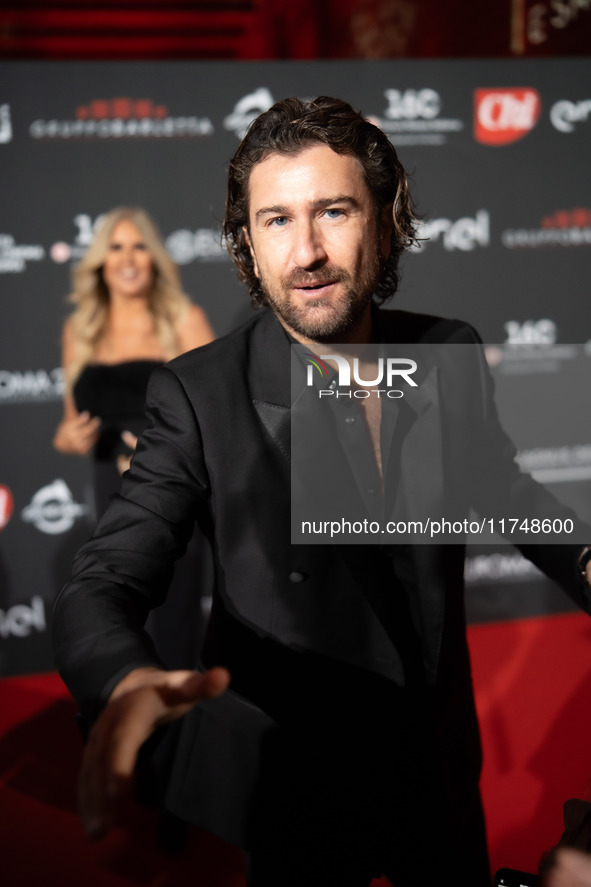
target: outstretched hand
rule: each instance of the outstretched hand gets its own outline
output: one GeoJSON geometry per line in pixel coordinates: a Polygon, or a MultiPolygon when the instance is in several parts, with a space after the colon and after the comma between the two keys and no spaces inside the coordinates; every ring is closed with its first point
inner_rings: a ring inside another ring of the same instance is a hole
{"type": "Polygon", "coordinates": [[[91,730],[83,757],[78,790],[79,810],[86,833],[91,840],[101,838],[123,821],[133,796],[133,775],[140,748],[158,727],[182,717],[199,701],[220,696],[226,689],[230,680],[230,674],[224,668],[214,668],[204,673],[183,670],[165,671],[150,667],[137,669],[128,674],[115,688],[105,708],[91,730]]]}

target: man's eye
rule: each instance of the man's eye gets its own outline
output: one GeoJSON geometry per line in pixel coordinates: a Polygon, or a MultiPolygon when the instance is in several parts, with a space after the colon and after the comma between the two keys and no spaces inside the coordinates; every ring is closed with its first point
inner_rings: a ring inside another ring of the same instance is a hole
{"type": "Polygon", "coordinates": [[[287,223],[287,217],[277,217],[273,219],[272,219],[270,223],[273,226],[280,227],[284,227],[287,223]]]}
{"type": "Polygon", "coordinates": [[[326,214],[329,219],[336,219],[342,216],[343,214],[343,210],[334,208],[326,210],[326,214]]]}

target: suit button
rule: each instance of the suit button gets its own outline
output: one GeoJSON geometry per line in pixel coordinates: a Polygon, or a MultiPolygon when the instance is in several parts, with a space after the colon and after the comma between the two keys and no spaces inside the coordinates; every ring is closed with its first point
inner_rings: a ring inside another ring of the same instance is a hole
{"type": "Polygon", "coordinates": [[[293,583],[301,583],[307,579],[307,574],[300,572],[294,571],[289,574],[289,581],[293,583]]]}

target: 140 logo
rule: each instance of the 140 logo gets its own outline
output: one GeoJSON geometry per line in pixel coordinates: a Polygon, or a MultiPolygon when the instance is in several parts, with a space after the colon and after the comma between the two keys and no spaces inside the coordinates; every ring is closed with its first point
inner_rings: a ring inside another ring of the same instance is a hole
{"type": "Polygon", "coordinates": [[[68,243],[64,241],[59,241],[53,244],[50,250],[50,255],[53,261],[57,263],[64,263],[70,260],[77,261],[81,259],[92,242],[96,233],[103,223],[105,218],[104,214],[99,215],[93,220],[91,215],[84,213],[80,213],[73,218],[74,225],[77,230],[73,243],[68,243]]]}
{"type": "Polygon", "coordinates": [[[507,321],[504,326],[507,335],[506,344],[513,345],[551,345],[556,343],[557,337],[557,328],[555,322],[550,319],[544,318],[537,320],[528,320],[521,322],[514,320],[507,321]]]}

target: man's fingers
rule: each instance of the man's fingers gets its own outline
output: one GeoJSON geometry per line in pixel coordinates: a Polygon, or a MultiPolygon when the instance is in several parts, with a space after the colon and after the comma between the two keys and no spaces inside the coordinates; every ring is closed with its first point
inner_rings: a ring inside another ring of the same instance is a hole
{"type": "Polygon", "coordinates": [[[178,671],[169,673],[170,680],[160,687],[172,704],[186,702],[196,702],[206,699],[214,698],[222,694],[228,687],[230,680],[230,674],[225,668],[215,667],[203,673],[197,672],[178,671]]]}
{"type": "Polygon", "coordinates": [[[151,687],[142,687],[119,698],[108,705],[90,732],[79,780],[79,808],[84,827],[90,839],[97,839],[106,834],[115,823],[115,816],[130,805],[134,780],[133,776],[140,748],[153,732],[162,716],[164,705],[159,695],[151,687]]]}
{"type": "Polygon", "coordinates": [[[78,783],[78,807],[83,826],[89,839],[95,840],[104,836],[113,827],[113,812],[117,804],[118,797],[122,794],[122,786],[117,784],[110,768],[108,749],[109,744],[104,727],[99,720],[90,733],[87,745],[84,752],[78,783]]]}
{"type": "Polygon", "coordinates": [[[227,669],[220,667],[215,667],[201,675],[203,682],[203,690],[205,694],[203,698],[214,698],[222,694],[228,688],[231,678],[230,674],[227,669]]]}

